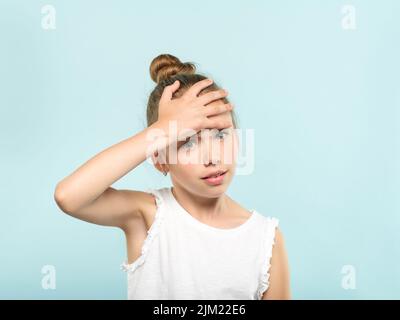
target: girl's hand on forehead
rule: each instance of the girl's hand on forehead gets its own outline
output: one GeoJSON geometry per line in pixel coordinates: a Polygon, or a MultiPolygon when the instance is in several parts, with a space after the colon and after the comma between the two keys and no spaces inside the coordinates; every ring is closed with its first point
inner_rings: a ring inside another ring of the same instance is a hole
{"type": "Polygon", "coordinates": [[[205,79],[198,82],[188,89],[180,98],[172,99],[173,95],[178,89],[180,85],[179,80],[175,81],[172,85],[165,87],[159,103],[158,118],[158,122],[168,127],[170,122],[176,122],[177,135],[176,139],[181,140],[191,136],[203,129],[209,128],[222,129],[227,128],[232,126],[232,120],[229,112],[233,109],[232,103],[211,103],[227,96],[228,92],[222,89],[208,92],[200,96],[197,95],[205,88],[212,84],[212,79],[205,79]]]}

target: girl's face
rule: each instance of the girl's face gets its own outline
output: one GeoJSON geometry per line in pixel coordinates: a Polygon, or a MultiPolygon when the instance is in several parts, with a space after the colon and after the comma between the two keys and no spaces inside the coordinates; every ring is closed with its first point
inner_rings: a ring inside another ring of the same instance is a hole
{"type": "MultiPolygon", "coordinates": [[[[227,119],[231,122],[231,126],[222,130],[214,129],[204,129],[184,141],[178,141],[176,151],[172,159],[169,153],[165,156],[167,157],[168,169],[173,183],[179,185],[195,195],[206,197],[218,197],[226,191],[233,177],[236,165],[236,159],[238,144],[237,134],[233,126],[232,118],[230,112],[226,112],[216,116],[227,119]],[[218,178],[204,179],[217,172],[218,170],[225,173],[218,178]]],[[[223,104],[222,100],[217,100],[207,105],[223,104]]],[[[170,152],[169,147],[166,153],[170,152]]]]}

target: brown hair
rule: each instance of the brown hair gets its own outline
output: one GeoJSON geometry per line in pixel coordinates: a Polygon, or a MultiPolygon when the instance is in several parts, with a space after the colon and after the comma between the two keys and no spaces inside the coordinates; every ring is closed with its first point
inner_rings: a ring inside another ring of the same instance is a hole
{"type": "MultiPolygon", "coordinates": [[[[180,84],[179,88],[173,95],[172,99],[181,97],[189,88],[197,82],[206,79],[207,77],[201,74],[196,73],[196,68],[194,62],[187,62],[183,63],[175,56],[168,54],[161,54],[153,59],[150,66],[150,75],[153,81],[158,83],[151,93],[147,105],[147,126],[149,126],[158,120],[158,112],[159,102],[164,89],[166,86],[171,85],[177,80],[179,80],[180,84]]],[[[214,81],[211,85],[203,89],[199,94],[199,96],[205,93],[212,91],[219,90],[220,88],[214,81]]],[[[231,114],[234,128],[237,128],[237,122],[235,114],[232,109],[231,114]]],[[[225,97],[221,99],[224,103],[229,103],[228,99],[225,97]]]]}

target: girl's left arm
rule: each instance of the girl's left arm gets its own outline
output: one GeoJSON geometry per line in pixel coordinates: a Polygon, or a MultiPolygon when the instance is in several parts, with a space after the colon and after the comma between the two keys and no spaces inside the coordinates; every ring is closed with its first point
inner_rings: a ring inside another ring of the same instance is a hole
{"type": "Polygon", "coordinates": [[[271,264],[269,271],[270,275],[269,280],[269,286],[262,296],[262,300],[287,300],[291,299],[290,284],[290,274],[289,270],[287,253],[285,247],[283,234],[277,227],[275,237],[275,242],[272,253],[271,264]]]}

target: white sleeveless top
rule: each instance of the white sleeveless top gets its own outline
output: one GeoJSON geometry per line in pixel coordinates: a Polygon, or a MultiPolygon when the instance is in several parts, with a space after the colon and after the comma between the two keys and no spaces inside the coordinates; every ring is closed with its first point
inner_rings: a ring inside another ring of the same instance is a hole
{"type": "Polygon", "coordinates": [[[213,227],[199,221],[181,206],[171,191],[172,187],[166,187],[158,189],[146,189],[155,196],[157,207],[154,221],[142,246],[141,255],[129,265],[126,259],[120,267],[127,272],[128,290],[128,299],[235,299],[260,300],[269,285],[269,272],[272,249],[275,242],[275,229],[278,225],[278,219],[264,216],[252,209],[252,215],[244,223],[235,228],[225,229],[213,227]]]}

